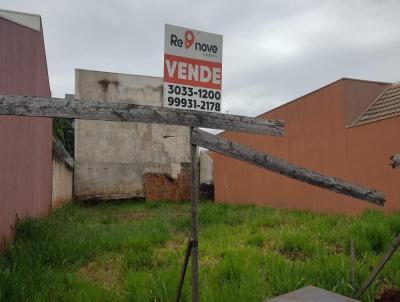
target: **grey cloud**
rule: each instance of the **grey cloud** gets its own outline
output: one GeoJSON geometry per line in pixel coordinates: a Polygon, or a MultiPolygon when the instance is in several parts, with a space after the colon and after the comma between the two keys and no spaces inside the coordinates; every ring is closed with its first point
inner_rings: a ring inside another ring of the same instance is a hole
{"type": "Polygon", "coordinates": [[[48,64],[52,90],[55,97],[74,92],[74,68],[81,68],[157,76],[162,76],[164,23],[168,23],[223,34],[224,38],[223,83],[223,109],[236,114],[256,115],[344,76],[392,82],[400,80],[398,69],[400,62],[400,21],[398,17],[400,2],[396,0],[378,1],[320,1],[314,0],[292,1],[142,1],[122,0],[103,2],[91,0],[83,1],[54,1],[46,0],[28,1],[2,0],[2,8],[42,14],[48,64]]]}

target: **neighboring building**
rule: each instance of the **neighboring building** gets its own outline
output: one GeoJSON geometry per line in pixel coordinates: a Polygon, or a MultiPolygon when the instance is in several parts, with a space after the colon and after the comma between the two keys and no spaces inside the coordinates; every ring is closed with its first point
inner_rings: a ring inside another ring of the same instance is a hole
{"type": "MultiPolygon", "coordinates": [[[[190,191],[188,187],[187,164],[190,160],[189,128],[180,126],[102,121],[75,120],[75,138],[74,195],[82,199],[116,199],[140,197],[145,197],[161,199],[188,199],[190,191]]],[[[99,100],[156,106],[162,106],[162,78],[83,70],[77,69],[76,74],[75,98],[82,100],[99,100]]]]}
{"type": "MultiPolygon", "coordinates": [[[[12,236],[12,230],[17,217],[22,218],[28,216],[40,216],[48,214],[51,208],[52,158],[52,118],[36,118],[9,116],[0,116],[0,242],[12,236]]],[[[41,18],[37,15],[0,10],[0,93],[6,94],[25,95],[49,97],[50,91],[41,18]]]]}
{"type": "MultiPolygon", "coordinates": [[[[384,207],[386,212],[400,210],[400,174],[390,166],[390,157],[400,152],[400,85],[350,79],[341,79],[328,85],[261,115],[260,118],[277,119],[285,121],[285,137],[279,137],[231,132],[227,131],[219,135],[264,152],[280,157],[300,166],[328,175],[337,177],[381,191],[385,194],[387,200],[384,207]]],[[[214,170],[215,198],[217,202],[266,205],[279,208],[296,209],[305,209],[320,212],[345,213],[354,214],[359,213],[367,207],[377,209],[382,208],[363,201],[335,193],[282,176],[218,154],[213,154],[214,170]]]]}

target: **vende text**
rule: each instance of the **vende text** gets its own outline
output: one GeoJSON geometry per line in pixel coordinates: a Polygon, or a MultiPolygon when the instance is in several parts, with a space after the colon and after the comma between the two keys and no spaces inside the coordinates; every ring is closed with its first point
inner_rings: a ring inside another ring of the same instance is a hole
{"type": "Polygon", "coordinates": [[[221,89],[222,65],[221,63],[200,60],[176,56],[165,54],[164,75],[164,81],[167,82],[172,83],[216,89],[221,89]]]}

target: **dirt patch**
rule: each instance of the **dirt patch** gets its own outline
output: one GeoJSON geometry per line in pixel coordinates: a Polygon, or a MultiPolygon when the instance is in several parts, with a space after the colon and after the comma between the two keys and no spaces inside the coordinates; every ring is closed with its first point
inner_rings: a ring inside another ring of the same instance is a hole
{"type": "Polygon", "coordinates": [[[378,302],[388,302],[386,301],[395,302],[400,301],[400,291],[394,288],[394,286],[392,282],[386,278],[382,278],[384,279],[378,279],[376,285],[377,290],[376,291],[375,301],[378,302]]]}
{"type": "MultiPolygon", "coordinates": [[[[178,252],[182,254],[178,262],[183,261],[183,256],[187,248],[187,238],[183,237],[183,233],[182,237],[177,239],[178,240],[167,241],[164,246],[160,248],[154,253],[156,256],[156,265],[160,266],[164,265],[165,259],[169,257],[167,255],[171,253],[178,252]]],[[[222,257],[213,256],[209,255],[203,255],[200,259],[201,266],[208,267],[215,267],[218,263],[222,257]]]]}
{"type": "Polygon", "coordinates": [[[185,251],[185,250],[187,246],[187,241],[185,242],[182,237],[180,239],[172,241],[167,241],[164,246],[159,249],[158,250],[158,255],[162,255],[169,252],[181,251],[185,251]]]}
{"type": "Polygon", "coordinates": [[[164,255],[167,253],[172,252],[176,252],[178,251],[183,253],[186,250],[188,242],[187,234],[182,232],[176,232],[174,235],[174,240],[167,241],[162,247],[158,248],[156,253],[154,254],[160,255],[164,255]]]}
{"type": "Polygon", "coordinates": [[[167,264],[171,255],[171,253],[175,253],[177,252],[182,253],[182,257],[186,250],[187,246],[187,241],[188,240],[183,237],[179,238],[175,240],[167,241],[163,246],[155,250],[154,254],[155,256],[155,260],[154,262],[156,266],[161,267],[167,264]]]}
{"type": "Polygon", "coordinates": [[[200,265],[203,267],[207,267],[212,268],[216,267],[217,264],[221,261],[222,257],[214,256],[206,256],[208,257],[204,257],[200,258],[200,265]]]}
{"type": "Polygon", "coordinates": [[[309,257],[300,251],[292,251],[290,252],[278,250],[279,254],[280,254],[287,259],[291,261],[306,261],[310,258],[309,257]]]}
{"type": "Polygon", "coordinates": [[[154,216],[153,214],[146,212],[124,212],[116,215],[116,218],[119,220],[142,220],[150,218],[154,216]]]}
{"type": "Polygon", "coordinates": [[[396,289],[386,289],[386,290],[382,292],[379,296],[380,297],[375,298],[375,302],[400,302],[400,291],[396,289]]]}
{"type": "Polygon", "coordinates": [[[170,241],[166,243],[165,248],[167,250],[172,250],[170,251],[177,250],[178,250],[182,248],[182,243],[181,241],[177,242],[173,241],[170,241]]]}
{"type": "Polygon", "coordinates": [[[305,261],[309,260],[311,256],[309,252],[296,248],[286,248],[281,246],[277,248],[276,247],[275,251],[288,260],[293,261],[305,261]]]}
{"type": "Polygon", "coordinates": [[[264,253],[271,251],[275,251],[277,250],[276,245],[275,243],[268,240],[266,240],[265,242],[264,240],[262,247],[261,246],[261,251],[264,253]]]}
{"type": "Polygon", "coordinates": [[[344,249],[342,245],[338,244],[330,244],[327,248],[329,253],[334,255],[336,254],[343,253],[344,251],[344,249]]]}
{"type": "Polygon", "coordinates": [[[191,214],[188,212],[177,210],[175,211],[175,215],[179,217],[184,216],[188,216],[191,214]]]}
{"type": "Polygon", "coordinates": [[[119,289],[121,282],[121,261],[122,257],[118,254],[113,254],[111,255],[103,255],[89,262],[78,271],[78,276],[83,279],[96,284],[106,289],[119,289]]]}

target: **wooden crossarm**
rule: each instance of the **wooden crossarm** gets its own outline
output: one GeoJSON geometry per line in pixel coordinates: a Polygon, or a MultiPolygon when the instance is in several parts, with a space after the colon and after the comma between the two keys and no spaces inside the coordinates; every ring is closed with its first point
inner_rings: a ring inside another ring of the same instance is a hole
{"type": "Polygon", "coordinates": [[[87,101],[66,99],[3,95],[0,94],[0,115],[10,115],[44,117],[55,117],[92,120],[100,120],[124,122],[135,122],[165,124],[195,127],[200,127],[270,135],[275,136],[282,136],[284,132],[282,121],[275,121],[235,115],[168,108],[141,105],[124,103],[113,103],[102,101],[87,101]]]}

